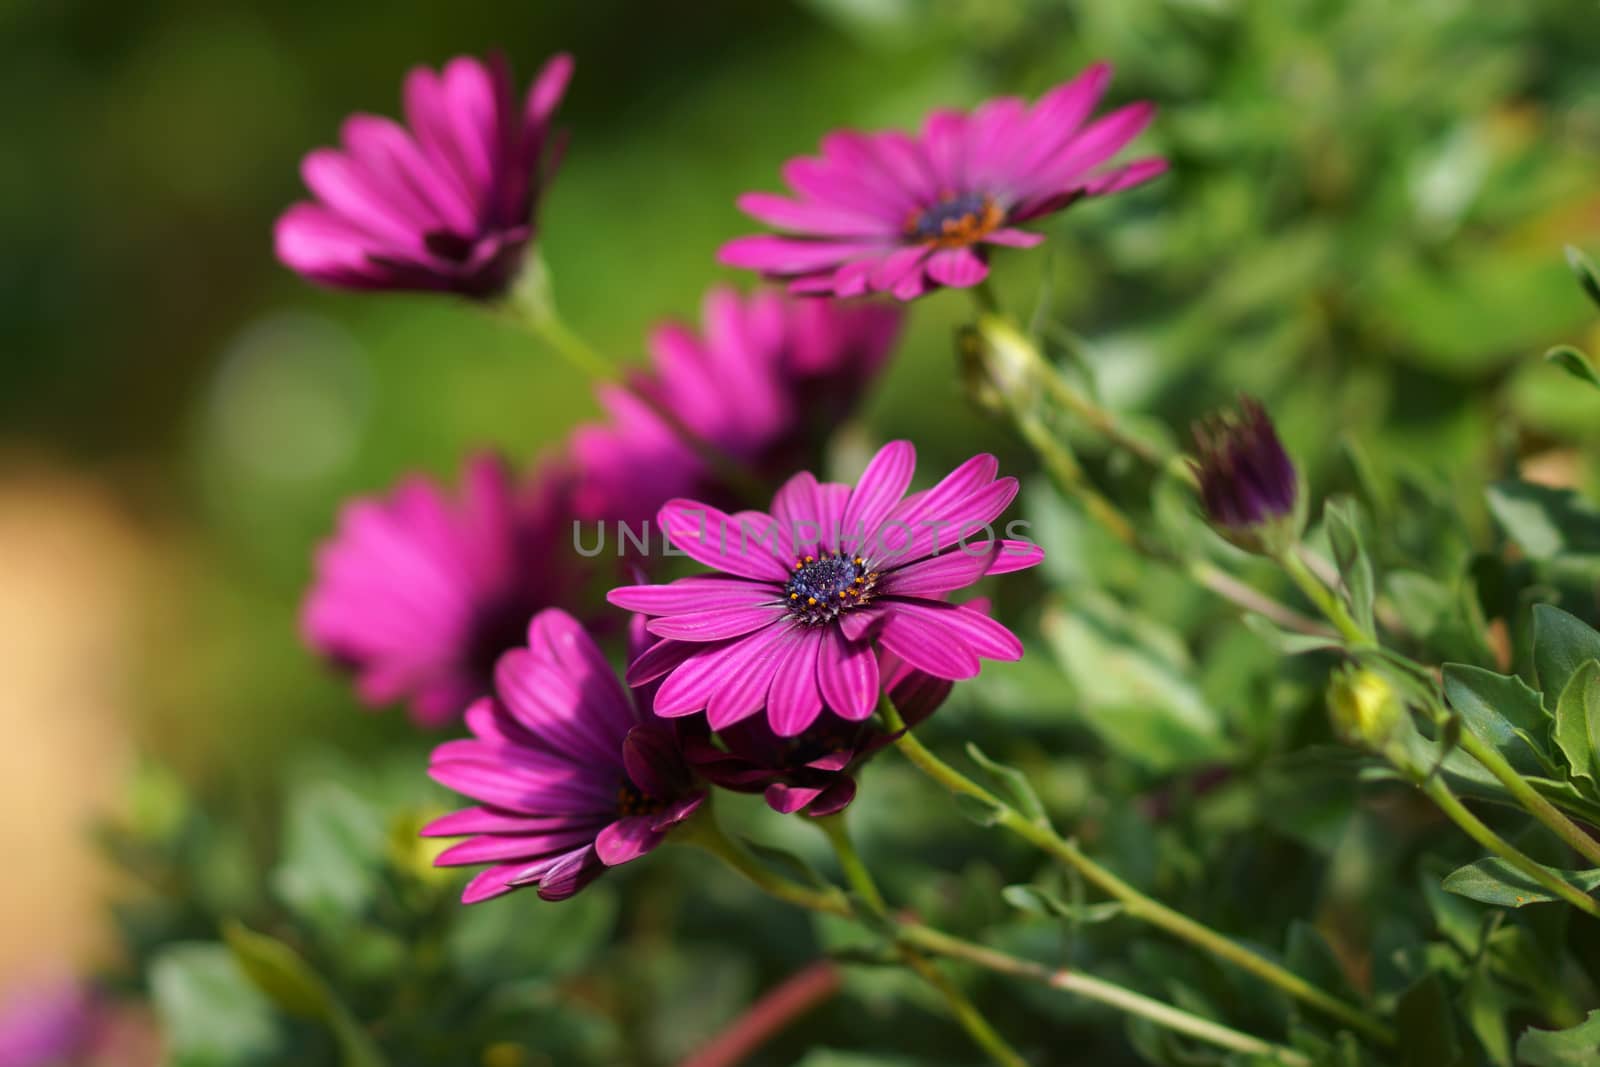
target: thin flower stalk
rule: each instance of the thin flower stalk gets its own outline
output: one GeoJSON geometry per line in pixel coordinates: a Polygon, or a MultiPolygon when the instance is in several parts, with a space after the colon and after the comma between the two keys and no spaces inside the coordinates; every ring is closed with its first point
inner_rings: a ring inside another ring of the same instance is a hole
{"type": "MultiPolygon", "coordinates": [[[[907,731],[895,744],[917,768],[952,792],[972,797],[992,809],[996,822],[1079,872],[1089,882],[1123,904],[1129,915],[1157,927],[1276,986],[1284,992],[1386,1045],[1394,1040],[1393,1029],[1374,1016],[1322,990],[1296,974],[1140,892],[1083,853],[1075,843],[1061,837],[1051,828],[1028,818],[988,790],[937,757],[907,731]]],[[[898,729],[899,716],[891,701],[881,703],[881,710],[890,729],[898,729]]]]}
{"type": "MultiPolygon", "coordinates": [[[[1068,969],[1054,968],[937,930],[910,917],[883,912],[904,944],[932,954],[969,963],[994,973],[1035,982],[1096,1002],[1218,1047],[1266,1057],[1288,1067],[1306,1067],[1310,1061],[1300,1053],[1190,1013],[1115,984],[1068,969]]],[[[722,834],[706,811],[690,823],[677,837],[710,851],[758,888],[788,903],[822,913],[854,917],[855,913],[847,897],[835,889],[816,891],[796,884],[764,868],[748,852],[722,834]]],[[[883,897],[848,839],[835,819],[818,820],[837,846],[842,837],[841,868],[863,902],[883,897]]]]}
{"type": "MultiPolygon", "coordinates": [[[[1540,793],[1492,746],[1464,724],[1457,743],[1459,747],[1494,776],[1521,807],[1587,860],[1600,865],[1600,844],[1540,793]]],[[[1296,584],[1340,631],[1351,651],[1373,648],[1377,641],[1355,622],[1335,593],[1314,574],[1300,552],[1290,551],[1280,557],[1279,562],[1296,584]]],[[[1518,852],[1522,862],[1507,859],[1537,878],[1547,873],[1547,869],[1518,852]],[[1536,875],[1528,865],[1542,873],[1536,875]]],[[[1452,796],[1450,800],[1440,806],[1448,812],[1456,808],[1465,811],[1452,796]]],[[[1570,885],[1558,879],[1564,891],[1553,890],[1566,898],[1570,885]]],[[[1593,898],[1583,895],[1584,911],[1594,904],[1593,898]]],[[[1457,820],[1458,824],[1477,840],[1478,833],[1457,820]]],[[[1442,706],[1436,710],[1443,715],[1450,714],[1442,706]]],[[[1514,851],[1511,846],[1502,841],[1501,845],[1514,851]]]]}

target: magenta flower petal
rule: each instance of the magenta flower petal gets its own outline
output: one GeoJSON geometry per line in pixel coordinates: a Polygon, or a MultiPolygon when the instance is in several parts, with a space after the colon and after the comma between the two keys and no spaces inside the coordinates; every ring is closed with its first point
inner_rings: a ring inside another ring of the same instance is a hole
{"type": "Polygon", "coordinates": [[[919,561],[893,571],[884,581],[883,588],[885,594],[929,596],[967,587],[992,571],[992,566],[1000,551],[1000,546],[993,543],[956,546],[940,555],[919,561]]]}
{"type": "MultiPolygon", "coordinates": [[[[776,526],[807,547],[777,574],[771,574],[772,558],[761,557],[758,571],[772,576],[734,581],[724,604],[706,578],[682,579],[655,595],[630,586],[613,592],[612,599],[653,613],[649,628],[665,640],[636,658],[627,675],[635,686],[659,682],[653,710],[664,717],[688,716],[705,708],[710,729],[721,735],[766,708],[766,726],[777,739],[810,736],[816,722],[841,722],[848,731],[871,716],[883,687],[893,687],[912,667],[946,681],[974,676],[982,658],[1012,659],[1022,651],[1013,634],[981,613],[949,604],[942,597],[993,572],[1020,569],[1043,558],[1033,546],[991,538],[935,553],[936,538],[922,529],[944,530],[948,540],[996,517],[1017,493],[1014,478],[996,478],[997,464],[989,455],[972,458],[930,490],[906,496],[916,457],[908,442],[893,442],[876,454],[854,488],[821,484],[807,472],[789,479],[774,498],[774,517],[754,512],[717,518],[710,529],[742,524],[758,530],[776,526]],[[878,652],[904,660],[898,680],[882,679],[878,652]],[[840,540],[811,528],[796,534],[798,524],[834,526],[834,517],[849,532],[840,540]],[[891,526],[903,525],[912,549],[886,547],[891,526]],[[751,585],[769,590],[764,604],[750,604],[751,585]]],[[[691,541],[700,556],[746,576],[757,573],[748,556],[707,548],[705,535],[691,541]]],[[[705,764],[722,784],[749,785],[750,779],[713,754],[705,764]]],[[[682,500],[662,510],[666,520],[698,507],[682,500]]],[[[934,684],[927,691],[931,708],[949,691],[934,684]]],[[[801,761],[818,773],[829,767],[801,761]]]]}
{"type": "Polygon", "coordinates": [[[649,631],[659,637],[692,642],[712,642],[742,636],[787,616],[787,610],[780,604],[774,602],[736,610],[725,609],[712,609],[652,620],[649,624],[649,631]]]}
{"type": "Polygon", "coordinates": [[[696,577],[683,580],[672,585],[640,585],[621,587],[611,590],[607,595],[608,602],[625,610],[650,614],[689,613],[715,605],[753,605],[772,602],[771,586],[743,579],[696,577]]]}
{"type": "Polygon", "coordinates": [[[838,629],[832,629],[822,643],[817,670],[819,686],[827,706],[845,720],[860,721],[870,717],[876,708],[879,689],[878,663],[870,643],[849,641],[838,629]]]}
{"type": "Polygon", "coordinates": [[[895,604],[886,611],[879,635],[883,647],[917,668],[934,676],[951,680],[961,680],[975,676],[980,670],[979,656],[961,639],[959,631],[937,616],[911,610],[921,605],[895,604]]]}
{"type": "Polygon", "coordinates": [[[474,706],[467,721],[473,736],[436,746],[428,770],[433,779],[481,804],[435,821],[422,832],[428,836],[467,836],[438,857],[439,866],[495,864],[469,882],[462,899],[470,904],[531,884],[545,900],[565,899],[611,867],[649,851],[702,800],[675,731],[644,708],[630,707],[598,648],[574,620],[560,612],[546,611],[530,623],[528,647],[508,653],[498,666],[495,696],[474,706]]]}
{"type": "Polygon", "coordinates": [[[894,441],[884,446],[874,455],[850,496],[841,522],[847,539],[841,548],[849,547],[850,538],[870,544],[872,536],[878,531],[883,521],[902,499],[914,473],[916,459],[914,447],[908,441],[894,441]]]}
{"type": "Polygon", "coordinates": [[[343,149],[317,149],[305,158],[302,174],[316,201],[293,205],[277,222],[275,238],[279,260],[314,282],[347,288],[449,291],[477,298],[498,297],[507,289],[534,234],[532,222],[539,193],[553,171],[560,144],[548,126],[573,69],[569,56],[555,56],[537,77],[524,106],[518,106],[509,69],[501,56],[482,60],[458,56],[440,72],[418,67],[406,76],[403,93],[408,128],[371,116],[353,116],[342,128],[343,149]]]}
{"type": "Polygon", "coordinates": [[[742,577],[767,580],[787,577],[787,565],[771,552],[761,539],[766,529],[751,529],[718,509],[680,498],[669,502],[659,512],[658,521],[662,530],[677,548],[698,562],[742,577]]]}
{"type": "Polygon", "coordinates": [[[1110,80],[1110,67],[1100,63],[1044,96],[1032,109],[1013,97],[989,101],[969,114],[943,108],[928,116],[919,134],[834,132],[823,139],[821,156],[792,159],[781,170],[793,196],[746,193],[737,203],[747,214],[783,233],[736,238],[718,252],[722,263],[753,269],[789,283],[794,291],[845,296],[876,290],[909,301],[937,286],[970,287],[986,278],[989,246],[1025,247],[1038,241],[1014,226],[1083,197],[1107,195],[1155,177],[1155,169],[1132,164],[1118,171],[1096,172],[1147,125],[1153,109],[1147,104],[1132,104],[1085,126],[1110,80]]]}
{"type": "Polygon", "coordinates": [[[665,835],[654,830],[651,825],[653,819],[649,816],[630,816],[613,823],[602,831],[594,841],[595,850],[601,861],[608,866],[617,866],[628,862],[652,850],[664,839],[665,835]]]}
{"type": "Polygon", "coordinates": [[[499,653],[520,644],[530,617],[540,609],[570,600],[584,571],[567,541],[568,475],[549,466],[527,488],[517,484],[499,458],[480,454],[466,464],[460,498],[452,501],[439,487],[420,477],[407,478],[385,498],[360,499],[345,506],[335,536],[316,551],[315,579],[302,608],[301,629],[309,645],[356,675],[358,693],[373,705],[409,698],[414,718],[428,727],[453,723],[472,700],[489,691],[499,653]]]}
{"type": "Polygon", "coordinates": [[[783,736],[798,732],[814,721],[823,709],[823,698],[819,683],[818,662],[826,632],[819,628],[809,628],[801,634],[799,647],[792,649],[777,669],[768,696],[769,719],[783,736]]]}
{"type": "Polygon", "coordinates": [[[785,622],[731,643],[720,669],[722,676],[714,687],[706,705],[708,721],[713,729],[721,729],[760,710],[766,703],[766,696],[775,673],[787,650],[797,643],[799,635],[791,623],[785,622]]]}
{"type": "MultiPolygon", "coordinates": [[[[1030,568],[1037,565],[1043,561],[1043,550],[1037,545],[1030,542],[1008,539],[1002,539],[999,543],[1000,548],[994,557],[986,574],[993,575],[1009,573],[1030,568]]],[[[969,547],[977,549],[980,544],[975,544],[969,547]]]]}
{"type": "Polygon", "coordinates": [[[981,256],[970,247],[939,250],[929,257],[926,267],[928,277],[941,285],[952,287],[968,287],[984,280],[989,272],[988,265],[981,256]]]}

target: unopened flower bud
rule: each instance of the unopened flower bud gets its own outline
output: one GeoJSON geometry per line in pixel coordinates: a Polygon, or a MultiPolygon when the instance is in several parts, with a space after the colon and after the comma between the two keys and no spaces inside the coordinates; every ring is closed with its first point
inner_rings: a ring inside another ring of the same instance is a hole
{"type": "Polygon", "coordinates": [[[1198,457],[1194,465],[1200,498],[1207,520],[1225,538],[1250,552],[1285,551],[1299,535],[1303,520],[1303,509],[1297,473],[1263,407],[1251,398],[1242,397],[1238,411],[1217,413],[1195,427],[1194,434],[1198,457]]]}
{"type": "Polygon", "coordinates": [[[1346,743],[1374,751],[1383,750],[1394,737],[1404,712],[1400,698],[1388,681],[1378,673],[1367,669],[1348,668],[1336,672],[1331,679],[1327,695],[1328,708],[1335,733],[1346,743]]]}

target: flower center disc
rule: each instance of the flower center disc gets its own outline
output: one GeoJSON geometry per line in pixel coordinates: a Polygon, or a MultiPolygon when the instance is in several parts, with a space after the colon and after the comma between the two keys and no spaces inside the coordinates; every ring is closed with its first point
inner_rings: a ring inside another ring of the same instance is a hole
{"type": "Polygon", "coordinates": [[[619,786],[617,799],[619,816],[632,816],[652,814],[665,807],[665,803],[643,792],[629,780],[624,780],[619,786]]]}
{"type": "Polygon", "coordinates": [[[1000,226],[1004,219],[1004,212],[994,199],[984,194],[973,193],[947,197],[930,207],[911,213],[904,227],[905,235],[915,241],[930,241],[941,247],[960,247],[973,244],[1000,226]]]}
{"type": "Polygon", "coordinates": [[[808,556],[797,559],[793,566],[793,573],[785,588],[790,610],[807,623],[821,623],[833,620],[846,608],[865,602],[869,597],[877,576],[860,556],[849,557],[840,552],[820,557],[808,556]]]}

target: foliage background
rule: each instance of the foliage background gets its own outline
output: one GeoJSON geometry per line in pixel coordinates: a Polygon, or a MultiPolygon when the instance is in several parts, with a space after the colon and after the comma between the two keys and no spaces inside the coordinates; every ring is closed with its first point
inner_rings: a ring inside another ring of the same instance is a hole
{"type": "MultiPolygon", "coordinates": [[[[1099,57],[1117,64],[1113,96],[1160,104],[1146,147],[1172,157],[1172,174],[1138,193],[1071,210],[1052,225],[1051,251],[1007,256],[997,278],[1012,304],[1029,309],[1042,287],[1085,372],[1110,404],[1167,436],[1241,388],[1265,397],[1318,494],[1357,488],[1428,518],[1392,526],[1385,562],[1449,584],[1495,540],[1481,486],[1515,472],[1591,487],[1596,401],[1536,357],[1551,342],[1583,342],[1593,320],[1559,249],[1600,243],[1600,82],[1588,51],[1600,13],[1581,0],[1496,5],[1376,0],[804,0],[795,3],[375,4],[16,4],[0,12],[0,89],[12,104],[0,137],[0,581],[18,591],[0,622],[0,662],[34,667],[0,702],[19,751],[6,823],[35,868],[0,903],[54,917],[0,942],[9,972],[116,959],[103,925],[80,911],[102,889],[74,845],[84,812],[108,805],[126,875],[112,887],[139,958],[119,978],[202,1030],[224,1009],[190,1003],[221,958],[202,946],[228,914],[284,936],[314,960],[364,1019],[424,1013],[442,1031],[472,1017],[474,1040],[522,1042],[525,1063],[670,1063],[819,951],[812,925],[679,856],[630,872],[557,912],[517,898],[462,917],[447,907],[451,888],[412,872],[404,821],[440,799],[421,780],[425,747],[399,715],[365,716],[297,643],[293,621],[312,549],[342,499],[418,467],[449,476],[467,448],[487,443],[530,458],[595,410],[582,380],[499,324],[451,302],[313,292],[272,261],[270,221],[300,190],[294,164],[352,109],[393,113],[407,66],[502,47],[524,75],[556,48],[577,53],[578,77],[562,113],[574,140],[544,215],[543,245],[568,317],[603,350],[629,356],[661,316],[692,317],[715,268],[714,248],[745,228],[731,203],[740,190],[776,187],[778,165],[835,126],[913,125],[928,107],[1044,90],[1099,57]],[[485,1000],[454,1004],[418,952],[443,943],[485,1000]]],[[[927,731],[936,748],[970,738],[1033,773],[1053,809],[1134,881],[1243,938],[1283,950],[1294,918],[1317,922],[1358,984],[1386,966],[1383,937],[1431,937],[1413,866],[1433,817],[1402,797],[1365,795],[1337,764],[1306,775],[1295,753],[1325,739],[1317,668],[1289,664],[1179,577],[1135,564],[1037,483],[1026,504],[1052,560],[1044,580],[1005,595],[1030,642],[1029,660],[973,683],[927,731]]],[[[995,845],[885,758],[857,806],[858,831],[892,893],[968,930],[987,929],[1162,995],[1272,1029],[1282,1005],[1130,926],[1022,920],[998,889],[1035,876],[1032,856],[995,845]]],[[[952,369],[948,332],[969,310],[959,293],[921,301],[896,362],[835,457],[843,468],[873,439],[912,437],[928,471],[985,448],[1025,472],[1030,456],[965,402],[952,369]]],[[[865,1052],[861,1063],[967,1063],[961,1038],[880,970],[852,970],[846,993],[752,1062],[795,1063],[813,1043],[865,1052]]],[[[1118,1063],[1171,1053],[1097,1012],[985,982],[984,1002],[1006,1031],[1050,1062],[1118,1063]]],[[[249,1056],[190,1062],[323,1062],[334,1046],[319,1026],[279,1019],[239,991],[231,1010],[257,1014],[249,1056]]],[[[1098,475],[1135,499],[1149,489],[1112,457],[1090,456],[1098,475]]],[[[816,852],[802,826],[741,813],[797,851],[816,852]]],[[[415,1062],[460,1062],[422,1043],[415,1062]]]]}

